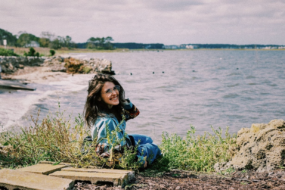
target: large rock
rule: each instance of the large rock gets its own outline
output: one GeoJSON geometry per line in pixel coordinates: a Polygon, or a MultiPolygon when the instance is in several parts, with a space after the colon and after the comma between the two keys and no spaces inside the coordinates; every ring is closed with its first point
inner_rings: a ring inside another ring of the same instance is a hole
{"type": "Polygon", "coordinates": [[[65,62],[65,66],[67,70],[65,71],[68,73],[82,73],[79,71],[82,71],[82,68],[84,64],[84,61],[79,59],[71,58],[67,58],[63,61],[65,62]]]}
{"type": "Polygon", "coordinates": [[[114,71],[112,71],[112,65],[111,61],[104,59],[95,59],[91,58],[89,61],[87,60],[71,58],[72,57],[69,57],[64,59],[65,65],[66,68],[68,73],[91,73],[98,72],[110,74],[114,74],[114,71]]]}
{"type": "Polygon", "coordinates": [[[97,69],[98,72],[105,72],[109,73],[107,72],[112,72],[112,65],[111,61],[104,59],[101,61],[102,62],[98,64],[97,69]]]}
{"type": "Polygon", "coordinates": [[[2,72],[4,73],[11,74],[18,70],[18,69],[22,69],[26,66],[40,66],[44,61],[44,59],[39,57],[25,57],[5,56],[1,56],[0,59],[0,64],[2,68],[2,72]]]}
{"type": "Polygon", "coordinates": [[[259,172],[268,171],[282,167],[285,165],[285,120],[273,120],[266,124],[252,124],[251,128],[243,128],[238,132],[237,137],[236,146],[231,146],[230,150],[233,156],[231,161],[222,163],[218,163],[214,166],[216,171],[219,172],[227,169],[231,167],[238,170],[247,169],[254,169],[259,172]]]}
{"type": "Polygon", "coordinates": [[[11,57],[0,56],[0,64],[2,67],[2,72],[4,73],[11,74],[18,70],[18,69],[22,69],[26,66],[39,66],[44,65],[42,66],[50,67],[50,70],[54,72],[80,73],[97,73],[116,74],[112,69],[112,62],[108,60],[104,59],[92,58],[90,60],[82,59],[77,59],[69,57],[65,58],[60,56],[48,57],[50,58],[44,57],[40,58],[36,57],[21,57],[9,56],[11,57]]]}

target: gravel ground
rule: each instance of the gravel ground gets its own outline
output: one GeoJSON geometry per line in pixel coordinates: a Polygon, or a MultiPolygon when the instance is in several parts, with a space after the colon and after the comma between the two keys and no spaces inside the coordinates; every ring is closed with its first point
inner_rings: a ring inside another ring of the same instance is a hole
{"type": "MultiPolygon", "coordinates": [[[[180,171],[173,171],[165,173],[159,177],[147,177],[137,173],[136,179],[133,183],[128,185],[123,189],[135,190],[139,189],[146,190],[155,189],[184,190],[192,189],[203,190],[205,189],[210,190],[222,190],[226,189],[231,190],[257,190],[264,189],[285,190],[285,169],[280,169],[270,173],[266,172],[262,173],[258,173],[254,171],[239,171],[235,172],[229,176],[222,176],[214,174],[194,174],[190,172],[180,171]]],[[[104,184],[98,185],[83,183],[78,182],[73,190],[120,190],[124,188],[118,187],[112,187],[109,183],[109,185],[104,184]]]]}

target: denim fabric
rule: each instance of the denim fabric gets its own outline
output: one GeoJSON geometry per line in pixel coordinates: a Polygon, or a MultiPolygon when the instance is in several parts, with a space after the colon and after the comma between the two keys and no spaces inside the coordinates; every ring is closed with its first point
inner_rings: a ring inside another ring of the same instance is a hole
{"type": "Polygon", "coordinates": [[[112,143],[119,142],[120,142],[120,145],[123,146],[126,144],[125,138],[125,136],[127,141],[130,141],[126,133],[125,132],[126,126],[126,122],[124,121],[120,124],[122,125],[118,125],[119,123],[116,117],[111,115],[107,115],[106,117],[98,117],[94,125],[91,129],[91,133],[93,141],[96,137],[99,144],[106,144],[108,143],[107,136],[107,131],[106,126],[108,126],[109,133],[110,132],[115,131],[116,126],[120,127],[119,128],[119,131],[117,131],[115,137],[114,135],[112,139],[112,143]]]}
{"type": "MultiPolygon", "coordinates": [[[[125,131],[126,127],[126,122],[129,119],[135,118],[139,113],[139,111],[128,99],[124,103],[124,109],[129,112],[126,116],[126,120],[120,124],[116,117],[112,114],[108,114],[104,117],[98,117],[95,123],[91,129],[92,140],[97,139],[98,145],[104,147],[104,152],[109,151],[107,136],[107,132],[106,125],[108,128],[109,132],[116,131],[114,136],[110,139],[112,143],[119,142],[121,146],[127,145],[131,146],[131,141],[129,137],[125,131]],[[119,130],[115,130],[117,125],[119,130]]],[[[151,164],[155,160],[157,156],[161,155],[161,152],[157,145],[153,143],[152,139],[146,135],[133,134],[134,142],[135,140],[135,145],[138,145],[138,154],[137,152],[138,161],[144,164],[147,159],[147,164],[151,164]]]]}
{"type": "Polygon", "coordinates": [[[138,146],[138,151],[137,158],[138,156],[138,161],[144,164],[147,159],[147,164],[151,164],[157,157],[161,155],[161,152],[157,145],[153,143],[153,140],[149,136],[137,134],[129,134],[129,136],[131,136],[134,138],[136,146],[137,144],[138,146]]]}

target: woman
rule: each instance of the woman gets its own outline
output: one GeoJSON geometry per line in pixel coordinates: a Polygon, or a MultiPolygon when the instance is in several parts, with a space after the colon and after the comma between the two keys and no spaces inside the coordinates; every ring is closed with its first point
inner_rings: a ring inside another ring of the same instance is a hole
{"type": "Polygon", "coordinates": [[[116,79],[110,75],[98,74],[89,82],[88,94],[84,110],[84,115],[86,122],[91,129],[92,140],[97,139],[96,153],[103,157],[109,157],[110,153],[109,150],[110,146],[108,142],[107,134],[109,134],[109,142],[115,143],[116,142],[120,144],[116,148],[121,148],[125,146],[130,147],[138,145],[138,151],[137,153],[138,161],[145,167],[153,162],[157,156],[161,155],[160,149],[155,145],[150,137],[143,135],[139,135],[135,134],[129,135],[125,133],[126,125],[126,121],[134,118],[139,115],[139,110],[127,99],[125,99],[124,89],[116,79]]]}

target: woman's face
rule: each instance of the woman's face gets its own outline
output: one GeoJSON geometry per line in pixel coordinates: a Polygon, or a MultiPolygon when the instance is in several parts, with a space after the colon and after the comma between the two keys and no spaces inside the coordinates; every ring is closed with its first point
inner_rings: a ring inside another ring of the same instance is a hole
{"type": "Polygon", "coordinates": [[[119,103],[119,86],[116,85],[112,82],[105,82],[101,90],[101,95],[102,101],[104,101],[109,107],[110,108],[115,105],[118,105],[119,103]]]}

